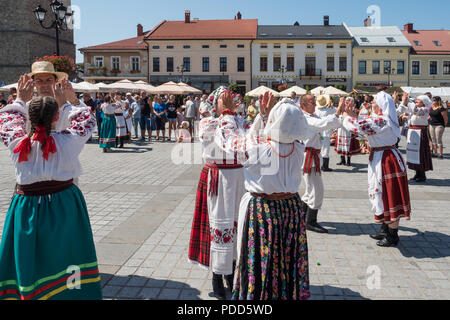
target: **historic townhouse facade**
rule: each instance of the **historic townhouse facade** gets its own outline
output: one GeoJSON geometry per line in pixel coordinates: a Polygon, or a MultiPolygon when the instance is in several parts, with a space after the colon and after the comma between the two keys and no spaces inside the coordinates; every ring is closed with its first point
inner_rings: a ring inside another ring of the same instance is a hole
{"type": "Polygon", "coordinates": [[[238,85],[243,93],[251,90],[251,59],[250,50],[252,41],[256,38],[257,26],[257,19],[242,19],[240,12],[235,19],[225,20],[209,20],[191,19],[190,12],[185,11],[185,21],[163,21],[145,36],[145,41],[148,47],[149,60],[148,71],[150,83],[156,85],[171,81],[183,81],[206,92],[210,92],[219,86],[233,83],[238,85]]]}
{"type": "Polygon", "coordinates": [[[344,26],[340,25],[329,25],[329,17],[325,16],[323,25],[316,25],[302,26],[297,23],[294,25],[258,26],[257,38],[252,45],[252,88],[264,85],[276,89],[280,84],[295,85],[311,89],[318,86],[336,86],[346,90],[351,90],[351,84],[352,66],[351,62],[352,44],[352,38],[344,26]]]}
{"type": "Polygon", "coordinates": [[[414,30],[414,25],[410,23],[404,26],[403,34],[409,41],[412,46],[410,57],[410,70],[409,74],[410,80],[410,86],[425,87],[450,87],[450,30],[414,30]]]}
{"type": "Polygon", "coordinates": [[[409,81],[409,55],[411,47],[409,42],[397,26],[388,26],[378,27],[374,26],[354,27],[346,27],[354,40],[353,49],[353,88],[370,91],[374,91],[376,86],[383,85],[389,85],[395,87],[407,86],[409,81]]]}
{"type": "Polygon", "coordinates": [[[121,80],[127,79],[133,81],[140,81],[138,80],[148,81],[148,50],[144,41],[145,33],[141,24],[137,25],[137,36],[132,38],[104,44],[82,48],[79,50],[84,56],[84,80],[94,83],[102,82],[107,83],[115,82],[121,80]]]}

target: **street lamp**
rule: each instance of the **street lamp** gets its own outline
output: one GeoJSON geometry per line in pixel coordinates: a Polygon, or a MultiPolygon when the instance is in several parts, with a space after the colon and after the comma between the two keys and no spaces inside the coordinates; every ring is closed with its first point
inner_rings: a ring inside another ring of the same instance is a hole
{"type": "Polygon", "coordinates": [[[185,72],[187,71],[184,64],[180,66],[177,66],[177,72],[179,72],[180,73],[181,71],[181,77],[179,81],[180,82],[182,82],[183,78],[184,71],[185,72]]]}
{"type": "Polygon", "coordinates": [[[73,12],[68,12],[68,8],[63,5],[63,3],[57,0],[53,0],[50,4],[50,7],[54,15],[54,19],[50,26],[45,26],[43,22],[44,22],[47,11],[40,4],[36,9],[32,10],[35,16],[42,28],[47,29],[56,29],[56,54],[60,56],[59,40],[59,36],[60,30],[65,31],[69,30],[68,25],[72,24],[73,12]]]}
{"type": "Polygon", "coordinates": [[[385,69],[388,75],[388,87],[392,86],[390,84],[390,77],[392,71],[392,74],[395,74],[395,68],[390,69],[392,68],[390,67],[386,67],[385,69]]]}
{"type": "Polygon", "coordinates": [[[282,76],[282,80],[281,83],[283,84],[287,83],[286,82],[284,78],[284,73],[286,73],[287,69],[283,64],[283,67],[282,65],[278,71],[281,72],[282,76]]]}

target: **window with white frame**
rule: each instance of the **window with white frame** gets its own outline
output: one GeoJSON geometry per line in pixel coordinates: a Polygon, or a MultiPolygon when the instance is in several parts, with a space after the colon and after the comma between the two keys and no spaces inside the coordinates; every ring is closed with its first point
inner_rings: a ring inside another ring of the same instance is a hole
{"type": "Polygon", "coordinates": [[[120,70],[120,57],[118,56],[112,56],[111,59],[111,70],[120,70]]]}
{"type": "Polygon", "coordinates": [[[420,61],[412,61],[412,75],[420,75],[420,61]]]}
{"type": "Polygon", "coordinates": [[[94,63],[95,67],[100,68],[100,67],[104,67],[104,57],[102,56],[95,56],[94,59],[94,63]]]}
{"type": "Polygon", "coordinates": [[[430,61],[430,75],[437,75],[438,73],[438,62],[436,61],[430,61]]]}
{"type": "Polygon", "coordinates": [[[443,61],[443,74],[446,75],[450,75],[450,61],[443,61]]]}
{"type": "Polygon", "coordinates": [[[140,71],[140,57],[136,56],[130,58],[131,62],[131,71],[140,71]]]}

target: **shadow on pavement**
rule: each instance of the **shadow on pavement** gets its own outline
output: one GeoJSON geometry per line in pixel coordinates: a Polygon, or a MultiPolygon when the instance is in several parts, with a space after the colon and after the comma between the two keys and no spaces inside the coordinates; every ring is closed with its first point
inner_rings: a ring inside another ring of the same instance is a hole
{"type": "MultiPolygon", "coordinates": [[[[141,276],[120,276],[103,273],[101,273],[101,280],[103,291],[103,298],[117,300],[183,300],[194,301],[202,300],[201,293],[198,289],[194,288],[183,282],[159,279],[154,279],[141,276]]],[[[311,295],[310,300],[371,300],[364,297],[359,293],[347,288],[329,286],[329,285],[320,286],[310,285],[311,295]]],[[[215,301],[212,291],[207,294],[215,301]]],[[[231,301],[231,296],[227,290],[227,298],[231,301]]]]}
{"type": "Polygon", "coordinates": [[[201,300],[200,297],[201,292],[197,289],[190,287],[187,283],[169,280],[157,279],[134,275],[124,276],[120,276],[103,273],[101,273],[101,280],[103,291],[103,299],[126,300],[201,300]]]}
{"type": "MultiPolygon", "coordinates": [[[[399,230],[400,241],[396,248],[406,257],[412,257],[420,259],[429,258],[444,258],[450,256],[450,236],[446,234],[438,232],[432,232],[428,231],[422,232],[418,229],[405,227],[400,225],[399,230]],[[401,235],[402,232],[414,233],[412,235],[401,235]]],[[[327,228],[330,234],[338,234],[350,236],[365,236],[369,237],[369,234],[374,234],[379,231],[379,226],[375,224],[343,223],[319,222],[322,226],[327,228]]],[[[374,239],[374,244],[377,242],[374,239]]]]}
{"type": "Polygon", "coordinates": [[[409,185],[414,186],[435,186],[437,187],[448,186],[446,187],[450,186],[450,179],[430,179],[428,178],[425,182],[421,182],[409,181],[409,185]]]}

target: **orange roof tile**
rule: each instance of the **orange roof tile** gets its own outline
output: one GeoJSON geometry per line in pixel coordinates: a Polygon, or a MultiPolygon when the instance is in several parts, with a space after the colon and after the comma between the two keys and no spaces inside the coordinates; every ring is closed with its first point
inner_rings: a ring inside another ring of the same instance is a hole
{"type": "Polygon", "coordinates": [[[79,49],[80,51],[95,50],[123,50],[130,49],[145,50],[146,48],[145,42],[143,41],[146,33],[144,33],[144,35],[136,37],[118,41],[92,46],[86,47],[79,49]]]}
{"type": "Polygon", "coordinates": [[[182,21],[163,21],[161,24],[146,35],[146,40],[160,40],[201,39],[256,39],[257,33],[258,19],[230,19],[228,20],[193,20],[189,23],[182,21]]]}
{"type": "Polygon", "coordinates": [[[418,54],[446,54],[450,53],[450,30],[414,30],[410,32],[403,30],[404,35],[410,42],[413,47],[414,51],[418,54]],[[433,42],[437,40],[440,44],[440,47],[433,42]],[[414,42],[418,40],[418,43],[414,42]],[[419,42],[422,45],[418,45],[419,42]]]}

